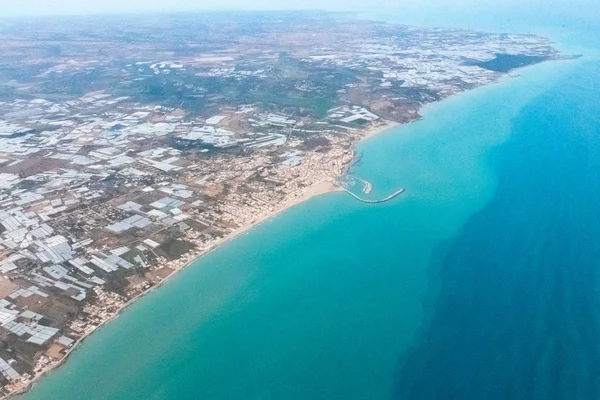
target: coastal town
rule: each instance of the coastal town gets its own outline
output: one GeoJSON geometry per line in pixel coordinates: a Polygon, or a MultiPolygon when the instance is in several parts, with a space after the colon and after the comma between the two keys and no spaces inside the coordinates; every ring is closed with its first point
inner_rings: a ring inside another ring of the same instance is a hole
{"type": "Polygon", "coordinates": [[[214,247],[302,200],[345,186],[343,178],[356,156],[353,146],[363,138],[399,124],[418,120],[421,106],[493,82],[521,66],[562,58],[548,39],[534,35],[492,34],[452,29],[424,29],[363,20],[342,13],[290,12],[70,18],[0,20],[0,227],[0,383],[4,397],[19,393],[50,369],[60,364],[81,340],[119,313],[123,308],[214,247]]]}

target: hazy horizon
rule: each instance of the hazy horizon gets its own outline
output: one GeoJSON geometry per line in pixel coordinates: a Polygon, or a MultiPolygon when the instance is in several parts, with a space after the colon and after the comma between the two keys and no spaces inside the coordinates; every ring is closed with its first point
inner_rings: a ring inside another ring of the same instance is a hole
{"type": "Polygon", "coordinates": [[[447,9],[456,12],[456,7],[470,13],[475,9],[508,9],[518,5],[520,9],[530,12],[542,12],[551,6],[555,9],[562,8],[567,11],[577,3],[578,8],[595,5],[593,0],[556,0],[550,1],[534,0],[524,3],[515,1],[501,2],[486,0],[481,1],[473,0],[422,0],[417,2],[409,0],[349,0],[345,1],[333,0],[306,0],[302,2],[298,2],[291,0],[221,0],[216,7],[213,3],[206,4],[191,0],[171,0],[167,2],[155,0],[105,0],[101,2],[95,2],[71,0],[58,0],[50,3],[46,0],[29,0],[17,3],[10,0],[0,0],[0,7],[2,7],[2,17],[20,17],[54,15],[118,14],[125,13],[167,12],[190,11],[242,11],[265,10],[310,10],[351,11],[406,10],[411,12],[447,9]]]}

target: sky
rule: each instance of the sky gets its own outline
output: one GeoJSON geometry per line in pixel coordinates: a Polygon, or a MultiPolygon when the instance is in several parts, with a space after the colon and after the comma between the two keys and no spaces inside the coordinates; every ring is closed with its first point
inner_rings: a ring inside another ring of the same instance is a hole
{"type": "Polygon", "coordinates": [[[503,5],[515,3],[541,7],[549,3],[566,4],[592,0],[524,0],[520,1],[512,0],[304,0],[300,1],[294,0],[0,0],[0,15],[9,17],[37,15],[116,13],[200,10],[216,10],[291,9],[327,9],[332,10],[383,9],[400,9],[404,7],[416,8],[421,7],[425,8],[436,7],[446,8],[453,7],[462,7],[466,9],[503,5]]]}
{"type": "Polygon", "coordinates": [[[591,19],[600,18],[600,0],[300,0],[129,0],[0,0],[0,17],[21,17],[47,15],[117,14],[122,13],[193,11],[210,10],[214,11],[225,10],[252,10],[313,9],[340,11],[360,11],[385,15],[386,10],[399,15],[412,16],[405,22],[411,22],[415,16],[434,14],[444,17],[455,15],[464,19],[473,16],[489,15],[492,19],[495,13],[503,17],[520,14],[535,22],[536,15],[550,12],[567,15],[572,13],[592,15],[591,19]],[[594,11],[589,13],[583,10],[594,11]]]}
{"type": "MultiPolygon", "coordinates": [[[[172,11],[196,10],[251,9],[296,9],[333,8],[340,9],[342,4],[344,8],[353,7],[364,1],[360,0],[335,1],[329,0],[324,1],[312,0],[295,1],[291,0],[99,0],[95,1],[91,0],[0,0],[2,7],[2,13],[8,15],[79,14],[103,13],[172,11]]],[[[375,0],[385,4],[389,0],[375,0]]]]}

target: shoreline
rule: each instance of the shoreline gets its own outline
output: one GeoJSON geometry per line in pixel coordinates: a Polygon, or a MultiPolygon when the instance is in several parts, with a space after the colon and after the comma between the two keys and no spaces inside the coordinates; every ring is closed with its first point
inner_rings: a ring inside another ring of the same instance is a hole
{"type": "Polygon", "coordinates": [[[415,121],[410,121],[406,123],[401,123],[389,120],[382,120],[386,122],[381,125],[371,127],[363,132],[363,137],[358,140],[351,146],[352,156],[351,161],[344,166],[342,174],[340,176],[348,173],[349,170],[360,161],[360,157],[357,157],[356,149],[357,145],[393,128],[403,125],[409,124],[415,121]]]}
{"type": "Polygon", "coordinates": [[[174,269],[172,273],[161,281],[132,298],[125,303],[110,317],[103,321],[92,330],[77,340],[68,350],[63,357],[54,364],[43,370],[31,380],[22,388],[12,393],[6,394],[0,397],[0,400],[7,400],[17,398],[27,393],[42,379],[65,364],[71,355],[80,348],[84,341],[107,324],[115,320],[131,306],[142,298],[165,285],[182,271],[192,265],[203,257],[230,241],[268,221],[287,210],[320,195],[335,192],[341,192],[345,191],[332,181],[321,181],[314,184],[303,189],[301,194],[285,202],[279,207],[272,211],[265,214],[253,222],[242,226],[215,242],[178,268],[174,269]]]}
{"type": "MultiPolygon", "coordinates": [[[[29,392],[40,381],[54,371],[64,365],[75,351],[80,349],[81,345],[93,334],[109,323],[115,320],[136,302],[169,282],[183,270],[190,266],[203,257],[230,241],[277,216],[287,210],[320,195],[335,192],[346,192],[352,195],[335,182],[338,177],[345,174],[361,160],[357,156],[356,147],[361,143],[400,125],[407,125],[421,120],[425,117],[418,113],[418,118],[402,123],[381,118],[382,124],[370,127],[361,131],[362,136],[351,145],[352,159],[345,165],[340,174],[329,181],[320,181],[302,189],[301,194],[287,200],[273,210],[261,216],[254,221],[240,227],[214,242],[205,249],[194,255],[192,259],[175,268],[172,273],[161,281],[130,299],[125,303],[112,315],[76,341],[60,360],[44,369],[24,386],[16,391],[0,396],[0,400],[8,400],[18,398],[29,392]]],[[[440,100],[443,101],[458,95],[472,91],[468,90],[445,98],[440,100]]],[[[480,86],[474,89],[495,85],[499,81],[495,81],[490,84],[480,86]]],[[[422,111],[423,106],[417,111],[422,111]]],[[[430,104],[440,103],[438,101],[430,104]]],[[[292,192],[291,195],[298,192],[292,192]]],[[[362,200],[357,198],[358,202],[362,200]]]]}
{"type": "Polygon", "coordinates": [[[409,121],[405,123],[401,123],[389,120],[385,120],[384,124],[379,126],[373,127],[365,130],[363,138],[357,141],[354,145],[355,146],[360,143],[372,138],[390,129],[397,127],[401,125],[406,125],[414,122],[419,119],[413,121],[409,121]]]}
{"type": "MultiPolygon", "coordinates": [[[[174,269],[172,273],[164,279],[125,302],[115,313],[73,343],[72,347],[67,350],[64,356],[53,364],[44,369],[32,379],[23,387],[13,392],[0,396],[0,400],[7,400],[17,398],[26,394],[40,381],[54,371],[64,365],[75,351],[80,349],[85,340],[109,323],[115,320],[137,301],[168,283],[180,272],[193,264],[200,259],[228,242],[268,221],[287,210],[320,195],[335,192],[342,192],[346,191],[335,182],[336,177],[329,180],[318,181],[302,189],[299,194],[284,201],[273,210],[259,217],[255,221],[246,224],[234,230],[225,236],[217,240],[206,248],[193,255],[191,259],[174,269]]],[[[410,124],[421,120],[425,118],[419,113],[418,118],[402,123],[381,118],[382,124],[372,126],[359,132],[363,135],[351,145],[352,158],[344,167],[340,175],[346,174],[360,159],[357,155],[356,148],[360,143],[398,126],[410,124]]],[[[424,105],[418,110],[420,111],[427,107],[472,91],[472,89],[451,95],[438,101],[424,105]]],[[[503,79],[511,78],[510,73],[493,82],[479,86],[473,89],[493,86],[503,79]]],[[[403,193],[405,189],[400,189],[396,195],[403,193]]],[[[289,194],[290,197],[299,192],[298,191],[289,194]]]]}
{"type": "MultiPolygon", "coordinates": [[[[140,293],[126,302],[116,311],[114,315],[103,321],[91,331],[77,340],[61,359],[51,366],[42,371],[23,388],[13,393],[2,396],[0,400],[7,400],[16,398],[25,394],[34,388],[35,384],[65,364],[73,353],[78,350],[85,341],[104,326],[115,320],[131,306],[139,300],[157,290],[167,283],[185,269],[189,267],[211,252],[216,250],[223,245],[248,232],[282,213],[315,197],[329,193],[338,192],[345,192],[349,193],[355,197],[352,193],[348,192],[333,181],[320,181],[304,189],[301,195],[287,201],[280,207],[260,217],[255,221],[239,228],[215,242],[206,249],[178,268],[173,270],[171,274],[155,285],[140,293]]],[[[399,124],[394,122],[390,122],[379,128],[371,128],[367,136],[353,144],[355,145],[368,137],[376,135],[399,124]]],[[[403,188],[399,192],[404,192],[403,188]]]]}

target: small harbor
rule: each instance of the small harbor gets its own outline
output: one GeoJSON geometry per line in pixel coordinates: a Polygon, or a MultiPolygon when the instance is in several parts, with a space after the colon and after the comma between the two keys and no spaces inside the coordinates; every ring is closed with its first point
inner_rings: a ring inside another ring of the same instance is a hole
{"type": "Polygon", "coordinates": [[[365,195],[369,195],[373,189],[373,185],[369,182],[365,180],[350,174],[346,174],[341,177],[337,180],[338,185],[344,190],[358,200],[365,203],[381,203],[389,201],[402,194],[406,191],[403,187],[399,189],[384,198],[380,199],[368,199],[363,197],[356,193],[352,189],[356,189],[362,185],[361,192],[365,195]]]}

